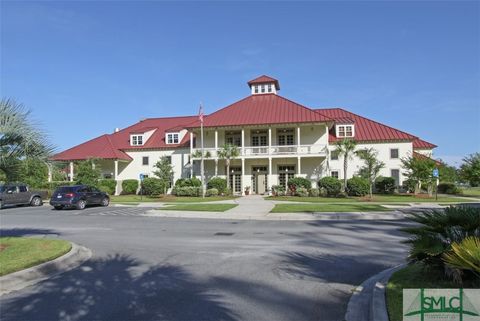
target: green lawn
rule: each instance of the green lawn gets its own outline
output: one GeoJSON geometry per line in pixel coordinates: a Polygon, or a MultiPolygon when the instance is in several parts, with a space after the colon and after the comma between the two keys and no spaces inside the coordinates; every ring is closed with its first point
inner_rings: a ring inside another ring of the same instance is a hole
{"type": "Polygon", "coordinates": [[[437,203],[439,202],[446,203],[469,202],[469,200],[462,199],[446,196],[439,196],[437,201],[434,197],[417,196],[409,195],[374,195],[373,199],[366,197],[351,197],[345,198],[323,197],[303,197],[289,196],[267,197],[268,200],[283,201],[308,202],[309,203],[427,203],[437,203]]]}
{"type": "Polygon", "coordinates": [[[394,273],[387,284],[386,293],[387,304],[390,321],[402,321],[402,289],[407,288],[476,288],[480,288],[480,280],[471,280],[459,285],[450,280],[446,280],[443,272],[434,273],[434,271],[425,272],[420,264],[414,264],[407,267],[394,273]]]}
{"type": "Polygon", "coordinates": [[[231,196],[214,196],[202,198],[203,197],[178,197],[169,195],[165,196],[158,197],[144,196],[142,197],[138,195],[120,195],[116,196],[110,196],[112,203],[129,203],[150,202],[157,202],[180,203],[195,203],[216,201],[227,200],[231,200],[237,197],[231,196]]]}
{"type": "Polygon", "coordinates": [[[158,208],[161,210],[165,210],[186,211],[200,211],[223,212],[237,206],[237,204],[175,204],[177,205],[173,205],[166,207],[158,208]]]}
{"type": "Polygon", "coordinates": [[[480,187],[473,187],[469,188],[466,188],[462,189],[462,193],[460,196],[476,197],[480,197],[480,187]]]}
{"type": "Polygon", "coordinates": [[[388,211],[392,210],[377,204],[358,204],[351,203],[353,204],[276,204],[274,208],[271,211],[271,213],[279,213],[302,212],[310,212],[308,213],[317,212],[359,212],[382,211],[388,211]]]}
{"type": "Polygon", "coordinates": [[[52,260],[70,251],[71,245],[69,242],[61,240],[41,239],[17,237],[0,237],[0,276],[28,268],[44,262],[52,260]]]}

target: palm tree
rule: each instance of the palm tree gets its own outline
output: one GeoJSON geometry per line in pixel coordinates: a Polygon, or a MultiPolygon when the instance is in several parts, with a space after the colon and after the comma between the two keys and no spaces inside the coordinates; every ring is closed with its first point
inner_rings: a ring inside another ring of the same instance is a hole
{"type": "Polygon", "coordinates": [[[225,144],[222,148],[222,149],[218,151],[218,157],[221,159],[225,159],[227,170],[227,189],[231,188],[230,187],[230,179],[229,181],[230,175],[230,165],[231,161],[240,155],[240,151],[237,146],[230,144],[225,144]]]}
{"type": "Polygon", "coordinates": [[[337,152],[339,156],[344,158],[344,183],[342,189],[343,192],[345,192],[347,183],[347,177],[348,161],[353,158],[352,157],[353,154],[356,146],[356,142],[353,140],[344,138],[342,141],[337,141],[335,144],[336,149],[335,150],[336,154],[337,152]]]}
{"type": "Polygon", "coordinates": [[[4,172],[7,180],[14,180],[20,165],[20,160],[28,158],[46,160],[53,150],[53,148],[47,140],[45,133],[40,130],[30,119],[30,111],[23,106],[10,99],[2,99],[0,102],[0,170],[4,172]]]}
{"type": "Polygon", "coordinates": [[[377,159],[378,153],[374,148],[367,148],[354,152],[360,159],[364,161],[364,166],[360,170],[360,175],[368,180],[369,184],[369,190],[370,198],[374,197],[373,196],[373,185],[381,169],[385,167],[385,163],[380,161],[377,159]]]}

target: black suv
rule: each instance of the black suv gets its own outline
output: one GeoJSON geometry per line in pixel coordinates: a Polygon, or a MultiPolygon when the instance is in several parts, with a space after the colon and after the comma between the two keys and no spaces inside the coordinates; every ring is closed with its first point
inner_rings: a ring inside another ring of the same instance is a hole
{"type": "Polygon", "coordinates": [[[55,209],[59,210],[65,208],[75,207],[77,209],[82,210],[88,205],[97,205],[108,206],[110,201],[108,194],[99,190],[95,187],[84,185],[74,185],[72,186],[64,186],[58,187],[52,195],[50,201],[50,205],[54,206],[55,209]]]}

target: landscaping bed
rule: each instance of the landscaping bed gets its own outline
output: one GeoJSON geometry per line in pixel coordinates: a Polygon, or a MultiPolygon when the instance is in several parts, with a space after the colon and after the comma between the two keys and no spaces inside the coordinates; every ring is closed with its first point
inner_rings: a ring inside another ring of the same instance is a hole
{"type": "Polygon", "coordinates": [[[445,274],[434,270],[430,270],[426,271],[422,265],[417,263],[408,266],[403,269],[398,271],[393,274],[388,283],[386,289],[386,296],[388,312],[390,321],[402,321],[402,305],[403,295],[402,290],[408,288],[480,288],[480,280],[465,280],[462,284],[458,284],[451,280],[445,279],[445,274]]]}
{"type": "Polygon", "coordinates": [[[461,203],[473,201],[473,200],[464,199],[446,196],[439,196],[437,201],[434,197],[430,197],[422,194],[417,196],[413,195],[374,195],[372,199],[368,197],[309,197],[287,196],[276,196],[267,197],[266,200],[299,202],[320,203],[441,203],[461,203]]]}
{"type": "Polygon", "coordinates": [[[179,203],[194,203],[207,202],[227,200],[235,199],[235,196],[212,196],[203,198],[201,197],[189,197],[187,196],[183,197],[179,197],[171,195],[161,196],[156,197],[152,196],[128,195],[120,195],[116,196],[111,196],[111,203],[122,203],[126,204],[129,203],[150,202],[156,202],[179,203]]]}
{"type": "Polygon", "coordinates": [[[392,210],[377,204],[355,204],[350,204],[276,204],[274,208],[269,212],[274,213],[280,213],[301,212],[305,213],[322,212],[360,212],[383,211],[390,211],[392,210]]]}
{"type": "Polygon", "coordinates": [[[25,269],[54,259],[70,251],[71,247],[71,243],[63,240],[42,239],[18,237],[0,237],[0,276],[25,269]]]}
{"type": "Polygon", "coordinates": [[[227,210],[231,209],[237,206],[237,204],[180,204],[176,205],[172,205],[167,207],[158,208],[161,210],[165,210],[186,211],[200,211],[219,212],[223,212],[227,210]]]}

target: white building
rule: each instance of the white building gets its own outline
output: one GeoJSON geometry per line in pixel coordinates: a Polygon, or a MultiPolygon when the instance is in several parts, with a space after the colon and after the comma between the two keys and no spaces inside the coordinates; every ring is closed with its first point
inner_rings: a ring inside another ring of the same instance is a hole
{"type": "MultiPolygon", "coordinates": [[[[240,156],[232,161],[230,178],[232,188],[237,195],[243,193],[246,187],[250,187],[251,193],[265,194],[273,185],[284,185],[288,177],[300,176],[315,182],[325,176],[343,177],[343,159],[335,156],[333,142],[346,138],[356,140],[358,149],[373,147],[377,151],[379,159],[386,164],[380,174],[394,177],[400,186],[404,179],[401,168],[401,157],[420,154],[430,157],[435,146],[412,135],[339,108],[318,109],[306,107],[278,95],[280,88],[278,80],[266,76],[261,76],[249,82],[250,95],[245,98],[204,117],[204,148],[211,156],[205,160],[205,171],[206,179],[216,176],[226,177],[225,161],[217,157],[217,151],[226,143],[239,146],[240,156]]],[[[162,156],[170,156],[174,171],[174,180],[200,175],[200,159],[193,157],[200,147],[200,121],[198,116],[149,118],[113,133],[103,135],[55,155],[54,160],[70,162],[71,180],[73,176],[73,162],[90,158],[100,158],[98,163],[105,178],[117,179],[117,194],[121,188],[121,181],[128,179],[139,179],[140,174],[153,177],[154,165],[162,156]]],[[[349,162],[347,178],[354,176],[362,166],[362,161],[355,157],[349,162]]]]}

